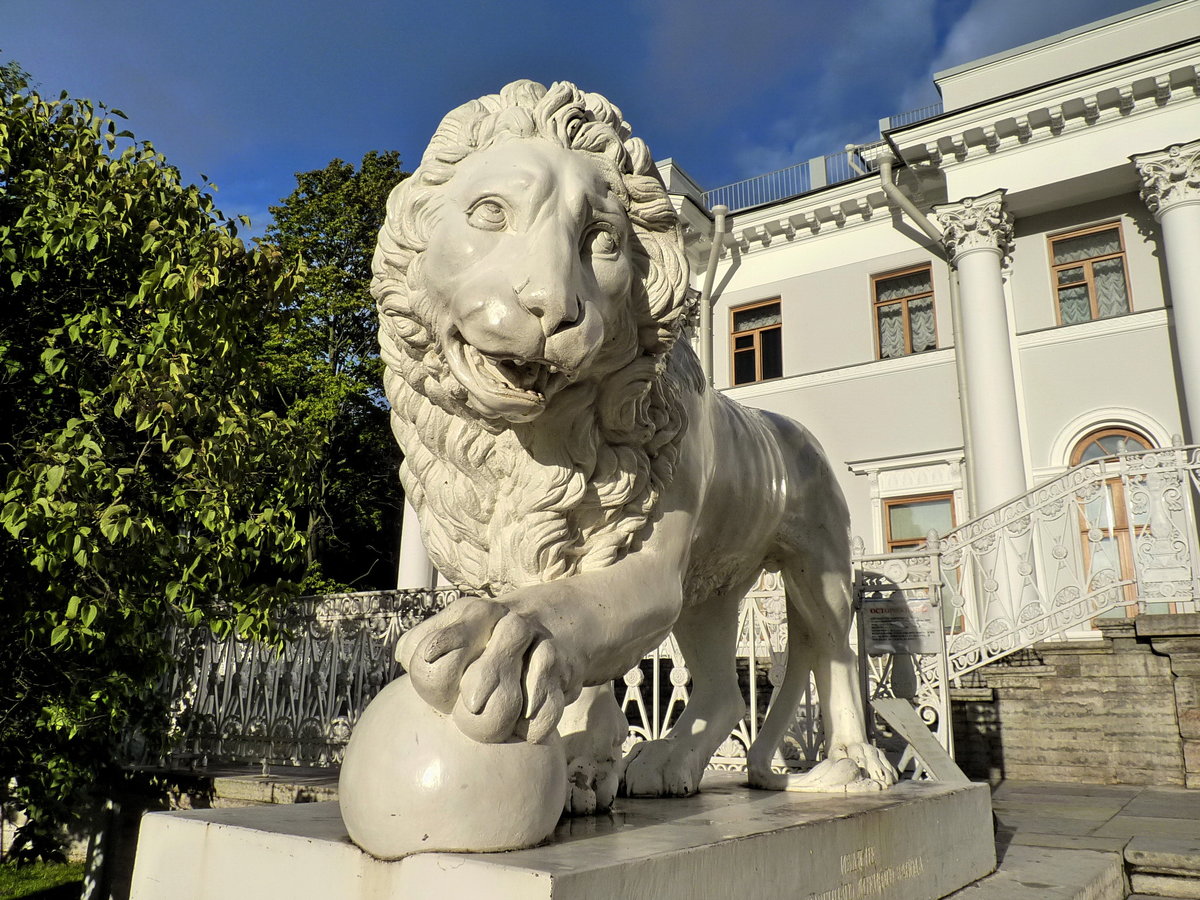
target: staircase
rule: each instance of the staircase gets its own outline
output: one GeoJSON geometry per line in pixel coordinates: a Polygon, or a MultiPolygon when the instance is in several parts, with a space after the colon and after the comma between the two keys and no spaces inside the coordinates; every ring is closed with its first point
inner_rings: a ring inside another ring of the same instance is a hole
{"type": "MultiPolygon", "coordinates": [[[[1193,495],[1200,481],[1200,447],[1180,444],[1167,448],[1126,453],[1081,464],[942,536],[931,533],[924,548],[896,554],[867,555],[856,540],[856,600],[930,600],[941,610],[946,633],[944,658],[932,653],[913,660],[914,689],[905,691],[947,749],[952,749],[947,687],[974,671],[1041,642],[1086,628],[1104,614],[1183,613],[1198,610],[1200,563],[1193,495]]],[[[872,694],[891,695],[900,659],[872,659],[872,694]]]]}

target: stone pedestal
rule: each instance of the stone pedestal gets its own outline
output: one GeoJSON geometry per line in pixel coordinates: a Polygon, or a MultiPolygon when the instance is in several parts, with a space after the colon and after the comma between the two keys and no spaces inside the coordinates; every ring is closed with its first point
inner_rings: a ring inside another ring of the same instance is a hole
{"type": "Polygon", "coordinates": [[[819,900],[936,900],[991,872],[995,865],[990,799],[987,786],[903,783],[887,793],[868,795],[792,794],[748,790],[737,775],[709,774],[700,795],[682,800],[621,800],[613,815],[562,822],[548,844],[528,850],[491,854],[422,854],[391,863],[372,859],[349,842],[335,802],[285,807],[152,813],[143,820],[133,881],[132,900],[215,900],[238,896],[266,900],[408,900],[414,898],[486,897],[490,900],[644,900],[702,900],[713,897],[819,900]]]}

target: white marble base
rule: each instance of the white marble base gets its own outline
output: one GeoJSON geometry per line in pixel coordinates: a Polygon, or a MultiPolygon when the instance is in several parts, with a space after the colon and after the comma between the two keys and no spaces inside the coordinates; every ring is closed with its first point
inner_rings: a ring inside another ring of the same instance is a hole
{"type": "Polygon", "coordinates": [[[613,815],[563,821],[548,844],[528,850],[489,854],[423,854],[390,863],[375,860],[350,843],[335,803],[148,814],[142,821],[131,900],[411,900],[485,897],[491,900],[645,900],[697,900],[726,897],[819,900],[936,900],[991,872],[995,866],[990,797],[987,786],[904,782],[889,792],[871,795],[791,794],[750,790],[734,775],[709,774],[701,794],[684,800],[620,800],[613,815]]]}

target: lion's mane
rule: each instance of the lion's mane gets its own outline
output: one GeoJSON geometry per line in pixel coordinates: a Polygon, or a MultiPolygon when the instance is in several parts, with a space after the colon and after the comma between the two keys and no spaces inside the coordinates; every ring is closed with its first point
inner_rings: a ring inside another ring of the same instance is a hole
{"type": "Polygon", "coordinates": [[[619,109],[600,96],[560,81],[548,89],[531,81],[519,81],[450,112],[438,127],[415,173],[392,191],[374,259],[372,289],[380,311],[380,337],[394,432],[406,455],[400,473],[408,496],[419,511],[426,545],[436,564],[451,580],[494,593],[609,565],[628,552],[655,515],[662,485],[670,479],[686,424],[679,393],[703,387],[693,354],[669,354],[682,328],[688,277],[677,217],[643,141],[632,137],[619,109]],[[437,338],[444,310],[436,309],[424,287],[422,256],[441,211],[442,187],[454,177],[457,162],[500,141],[530,136],[550,140],[567,149],[589,153],[628,210],[635,237],[631,247],[637,271],[628,320],[638,333],[638,353],[612,374],[583,379],[557,394],[541,417],[522,425],[487,420],[467,406],[465,388],[452,376],[437,338]]]}

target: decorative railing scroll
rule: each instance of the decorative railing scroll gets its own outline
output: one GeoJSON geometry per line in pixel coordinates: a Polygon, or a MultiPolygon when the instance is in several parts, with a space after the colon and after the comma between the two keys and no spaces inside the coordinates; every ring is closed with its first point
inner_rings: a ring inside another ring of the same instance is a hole
{"type": "MultiPolygon", "coordinates": [[[[909,700],[922,720],[949,752],[953,752],[953,737],[945,665],[945,643],[941,644],[941,654],[891,654],[870,655],[864,632],[861,609],[864,602],[886,600],[895,602],[926,601],[942,612],[942,578],[939,555],[927,547],[911,551],[872,557],[865,556],[861,541],[856,540],[854,548],[855,566],[854,597],[859,613],[858,646],[863,695],[868,702],[881,697],[897,697],[909,700]]],[[[914,779],[920,775],[920,760],[912,760],[917,770],[914,779]]],[[[872,726],[878,730],[883,723],[872,720],[872,726]]]]}
{"type": "MultiPolygon", "coordinates": [[[[857,558],[859,590],[875,588],[935,597],[943,609],[947,643],[946,672],[951,681],[1033,644],[1078,629],[1110,611],[1195,612],[1200,570],[1192,495],[1200,485],[1200,447],[1179,445],[1088,461],[939,538],[934,534],[921,552],[857,558]]],[[[936,709],[945,710],[946,682],[931,659],[920,657],[916,669],[916,689],[912,697],[927,722],[937,723],[936,709]]],[[[885,683],[894,677],[882,669],[895,661],[875,660],[876,677],[885,683]]],[[[948,747],[949,729],[934,727],[948,747]]]]}
{"type": "MultiPolygon", "coordinates": [[[[744,770],[747,750],[754,741],[775,689],[781,681],[786,667],[786,609],[780,574],[765,571],[745,598],[738,613],[737,666],[747,713],[710,761],[710,768],[721,770],[744,770]]],[[[617,698],[631,725],[626,747],[639,740],[652,740],[665,736],[689,698],[690,674],[673,637],[669,637],[617,684],[617,698]]],[[[819,712],[811,686],[775,760],[780,768],[798,768],[816,757],[822,739],[819,712]]]]}
{"type": "Polygon", "coordinates": [[[367,704],[400,670],[393,653],[398,636],[460,595],[458,590],[398,591],[330,595],[302,598],[291,606],[280,623],[288,637],[280,649],[234,636],[220,641],[206,629],[175,628],[172,637],[174,656],[180,661],[164,688],[172,699],[175,730],[175,758],[233,762],[321,765],[338,764],[351,730],[367,704]]]}

